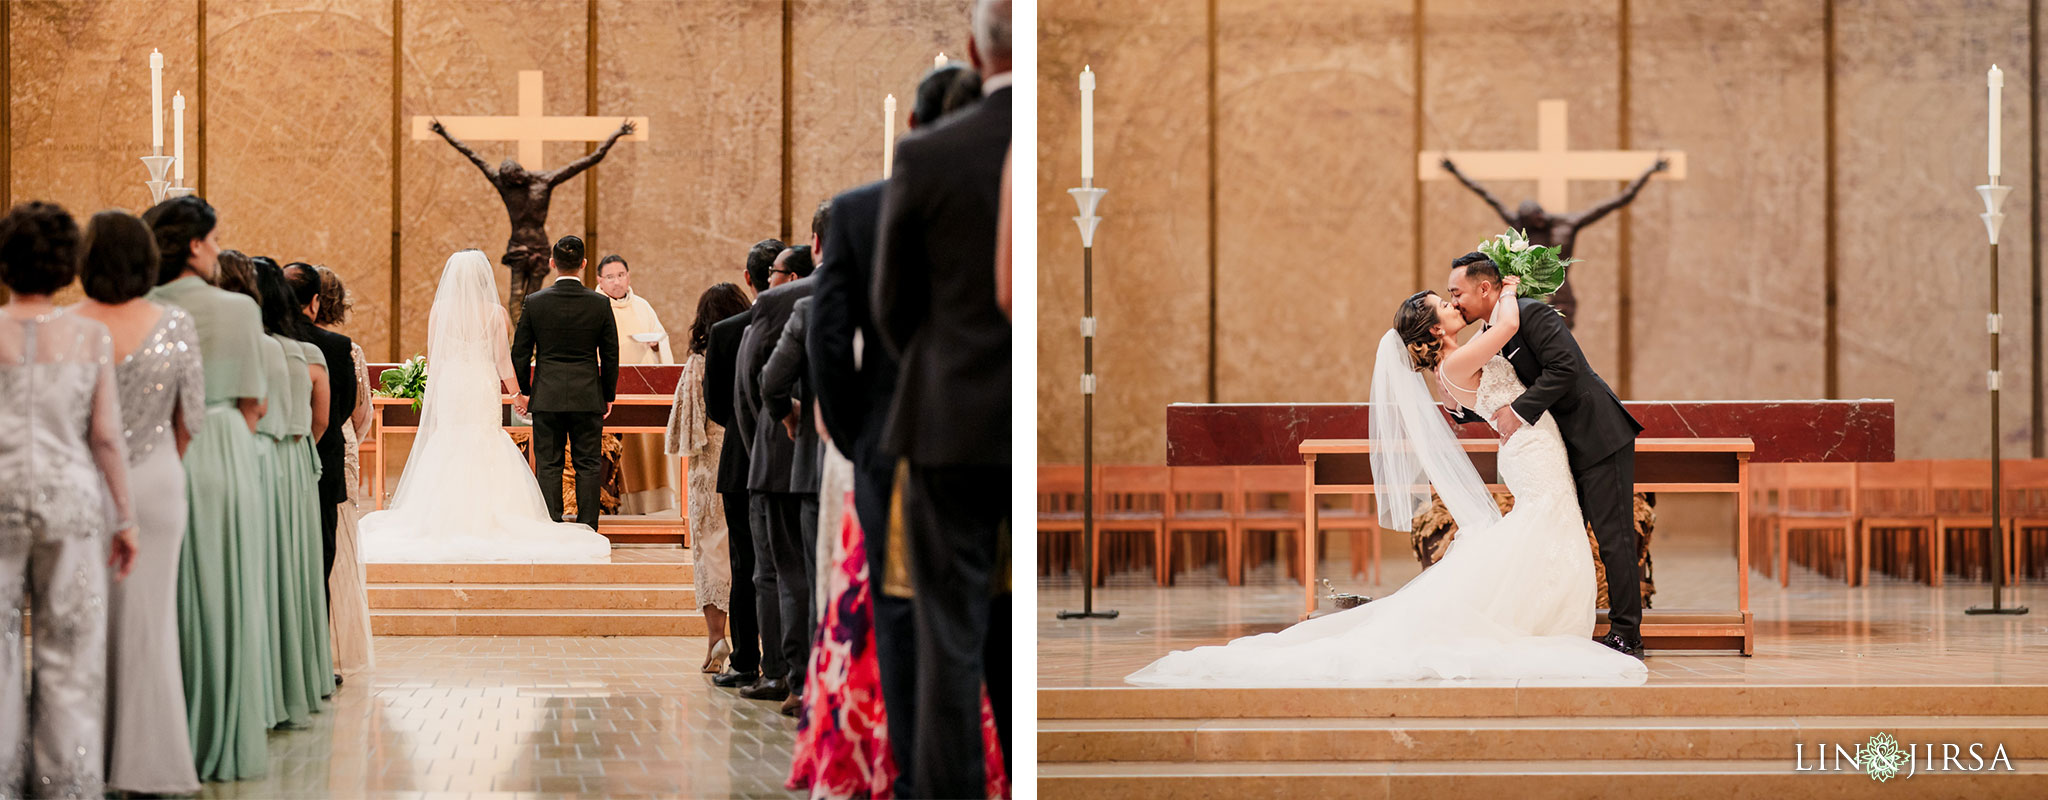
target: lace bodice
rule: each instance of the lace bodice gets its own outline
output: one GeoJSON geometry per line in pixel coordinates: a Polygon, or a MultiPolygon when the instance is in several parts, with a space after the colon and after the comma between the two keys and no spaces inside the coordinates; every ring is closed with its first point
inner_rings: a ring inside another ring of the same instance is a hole
{"type": "Polygon", "coordinates": [[[186,430],[195,434],[202,428],[205,411],[205,381],[197,332],[190,315],[175,306],[167,306],[155,329],[146,336],[140,346],[116,366],[116,377],[129,465],[137,464],[159,447],[174,443],[173,415],[181,416],[186,430]]]}
{"type": "Polygon", "coordinates": [[[101,323],[60,310],[29,318],[17,318],[0,311],[0,423],[10,434],[0,438],[0,512],[11,521],[27,516],[33,525],[65,533],[98,534],[114,519],[127,519],[129,510],[115,385],[110,334],[101,323]]]}
{"type": "MultiPolygon", "coordinates": [[[[1553,417],[1547,412],[1520,430],[1502,447],[1498,461],[1500,480],[1516,497],[1518,506],[1537,493],[1557,492],[1576,505],[1576,487],[1572,480],[1567,451],[1553,417]]],[[[1526,388],[1507,359],[1497,354],[1483,365],[1473,411],[1489,419],[1500,409],[1508,406],[1520,397],[1526,388]]]]}

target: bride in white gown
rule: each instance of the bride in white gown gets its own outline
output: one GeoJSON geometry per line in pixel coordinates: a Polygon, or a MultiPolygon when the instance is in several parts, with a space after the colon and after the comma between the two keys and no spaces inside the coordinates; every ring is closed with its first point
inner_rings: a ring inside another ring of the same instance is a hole
{"type": "Polygon", "coordinates": [[[1549,413],[1519,430],[1501,448],[1497,462],[1500,479],[1516,497],[1513,510],[1503,518],[1431,396],[1416,365],[1443,364],[1437,375],[1450,397],[1488,417],[1517,398],[1525,388],[1499,350],[1520,323],[1511,278],[1489,328],[1461,348],[1453,338],[1463,326],[1462,316],[1449,302],[1428,291],[1409,297],[1378,349],[1370,411],[1374,478],[1382,526],[1406,531],[1434,488],[1458,523],[1458,533],[1443,558],[1393,594],[1359,607],[1301,622],[1285,630],[1170,654],[1126,678],[1139,685],[1316,686],[1445,679],[1564,679],[1640,684],[1648,673],[1641,661],[1593,641],[1596,592],[1594,567],[1563,439],[1549,413]],[[1459,387],[1449,376],[1477,372],[1476,390],[1459,387]]]}
{"type": "Polygon", "coordinates": [[[429,373],[419,429],[389,509],[365,515],[360,522],[360,546],[364,562],[609,562],[610,541],[585,525],[553,522],[531,469],[501,425],[503,395],[518,391],[509,354],[509,320],[497,297],[491,264],[483,253],[474,249],[457,252],[446,262],[429,317],[429,373]]]}

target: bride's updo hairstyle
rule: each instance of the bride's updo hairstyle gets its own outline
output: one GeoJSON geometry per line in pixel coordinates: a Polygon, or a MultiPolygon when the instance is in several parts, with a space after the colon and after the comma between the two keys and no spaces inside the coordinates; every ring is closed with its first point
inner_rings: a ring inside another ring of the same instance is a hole
{"type": "Polygon", "coordinates": [[[1427,371],[1435,368],[1442,359],[1442,343],[1438,336],[1430,330],[1438,324],[1437,309],[1431,301],[1435,296],[1433,291],[1424,290],[1416,293],[1402,303],[1397,312],[1393,327],[1407,348],[1417,371],[1427,371]]]}

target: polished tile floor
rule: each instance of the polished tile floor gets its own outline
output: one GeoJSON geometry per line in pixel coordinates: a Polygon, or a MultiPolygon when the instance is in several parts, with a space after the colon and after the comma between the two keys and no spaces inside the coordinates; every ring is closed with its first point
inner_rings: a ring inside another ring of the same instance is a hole
{"type": "MultiPolygon", "coordinates": [[[[1954,580],[1941,589],[1875,575],[1866,587],[1854,588],[1795,566],[1789,588],[1752,571],[1749,586],[1758,637],[1754,656],[1653,652],[1648,661],[1651,684],[1728,683],[1781,684],[2048,684],[2048,585],[2034,583],[2008,590],[2007,599],[2034,607],[2025,616],[1966,616],[1963,610],[1990,601],[1989,584],[1954,580]]],[[[1094,594],[1095,607],[1120,611],[1115,620],[1058,620],[1056,611],[1082,607],[1082,583],[1071,573],[1038,582],[1038,685],[1047,687],[1124,685],[1121,678],[1170,651],[1281,629],[1298,617],[1303,606],[1301,586],[1271,563],[1247,573],[1246,586],[1227,587],[1214,568],[1181,574],[1173,587],[1159,589],[1146,569],[1116,575],[1094,594]]],[[[1737,574],[1730,536],[1721,524],[1688,527],[1676,518],[1653,548],[1657,608],[1735,608],[1737,574]]],[[[1383,579],[1377,587],[1349,577],[1349,556],[1331,554],[1318,569],[1342,591],[1384,597],[1421,571],[1402,534],[1388,534],[1382,543],[1383,579]]],[[[1715,509],[1678,506],[1666,513],[1716,515],[1715,509]]]]}
{"type": "Polygon", "coordinates": [[[775,797],[802,796],[781,788],[791,763],[796,721],[779,715],[774,704],[745,700],[714,686],[698,670],[706,646],[700,637],[380,637],[375,640],[377,667],[347,682],[312,729],[270,734],[271,769],[267,779],[230,784],[208,784],[202,796],[255,798],[402,797],[775,797]]]}

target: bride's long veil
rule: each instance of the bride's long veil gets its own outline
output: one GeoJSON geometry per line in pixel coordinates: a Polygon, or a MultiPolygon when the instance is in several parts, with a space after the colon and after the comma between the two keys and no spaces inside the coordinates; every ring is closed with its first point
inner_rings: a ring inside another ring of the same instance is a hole
{"type": "Polygon", "coordinates": [[[1429,504],[1432,485],[1463,533],[1478,533],[1501,519],[1498,507],[1442,414],[1397,332],[1390,330],[1383,336],[1376,355],[1369,409],[1369,429],[1372,440],[1371,461],[1381,526],[1402,531],[1412,530],[1412,518],[1429,504]]]}
{"type": "MultiPolygon", "coordinates": [[[[472,249],[455,252],[446,262],[431,308],[428,341],[428,377],[421,418],[412,452],[424,452],[430,440],[449,425],[487,425],[495,427],[500,423],[500,396],[496,383],[494,347],[508,347],[503,314],[496,300],[497,290],[490,262],[481,251],[472,249]]],[[[408,470],[403,473],[390,505],[403,508],[411,495],[417,493],[430,477],[422,471],[408,470]]]]}

